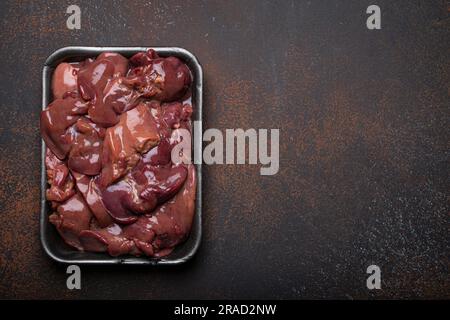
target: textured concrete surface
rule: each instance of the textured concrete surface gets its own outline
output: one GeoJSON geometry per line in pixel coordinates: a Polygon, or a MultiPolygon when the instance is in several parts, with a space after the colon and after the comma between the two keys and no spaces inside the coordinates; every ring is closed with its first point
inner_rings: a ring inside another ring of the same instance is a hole
{"type": "Polygon", "coordinates": [[[0,298],[339,298],[450,298],[449,261],[449,167],[450,21],[447,2],[443,1],[375,1],[382,8],[382,30],[370,31],[365,28],[366,9],[373,1],[234,1],[155,1],[147,2],[103,1],[75,1],[82,9],[82,30],[72,32],[66,28],[66,7],[74,1],[2,1],[0,5],[0,85],[0,147],[0,298]],[[41,248],[38,229],[40,161],[39,115],[41,92],[41,70],[46,57],[56,49],[67,45],[118,46],[181,46],[196,54],[204,68],[205,78],[204,128],[281,128],[280,171],[276,176],[261,177],[258,166],[210,166],[204,168],[204,236],[202,245],[194,260],[183,266],[174,268],[82,267],[82,290],[72,292],[65,288],[65,267],[50,261],[41,248]],[[366,269],[369,264],[378,264],[382,271],[382,290],[370,291],[365,288],[366,269]]]}

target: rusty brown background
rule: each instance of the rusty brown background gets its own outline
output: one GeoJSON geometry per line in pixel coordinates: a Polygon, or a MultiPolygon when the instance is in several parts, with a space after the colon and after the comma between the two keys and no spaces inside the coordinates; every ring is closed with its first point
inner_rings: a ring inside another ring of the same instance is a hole
{"type": "Polygon", "coordinates": [[[2,1],[0,5],[0,104],[1,111],[0,124],[0,298],[344,298],[450,298],[449,261],[449,151],[450,19],[447,1],[149,1],[72,1],[2,1]],[[41,248],[38,229],[40,174],[39,114],[41,94],[41,70],[46,57],[56,49],[67,45],[102,46],[181,46],[195,53],[203,67],[205,78],[204,128],[281,128],[280,171],[276,176],[260,176],[258,166],[204,166],[204,235],[201,247],[195,258],[187,264],[176,268],[82,267],[82,291],[66,290],[65,267],[50,260],[41,248]],[[76,3],[82,8],[82,30],[72,32],[66,28],[66,6],[76,3]],[[382,9],[382,30],[370,31],[366,28],[366,7],[375,2],[382,9]],[[370,291],[366,288],[366,267],[371,264],[380,265],[382,272],[382,290],[370,291]]]}

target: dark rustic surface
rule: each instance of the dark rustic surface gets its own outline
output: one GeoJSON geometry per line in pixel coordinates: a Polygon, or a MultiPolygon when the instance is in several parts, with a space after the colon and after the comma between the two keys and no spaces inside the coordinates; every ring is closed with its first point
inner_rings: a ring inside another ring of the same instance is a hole
{"type": "Polygon", "coordinates": [[[75,1],[82,8],[82,30],[67,30],[65,8],[73,1],[2,1],[0,7],[1,27],[0,154],[0,298],[426,298],[450,298],[449,265],[449,181],[448,172],[449,148],[450,20],[446,1],[376,1],[382,10],[382,31],[368,31],[365,26],[365,10],[373,1],[159,1],[136,3],[129,1],[75,1]],[[39,122],[41,70],[46,57],[56,49],[67,45],[118,46],[181,46],[196,54],[203,66],[205,75],[204,128],[281,128],[280,171],[276,176],[261,177],[257,166],[210,166],[204,168],[204,235],[202,246],[193,261],[176,268],[82,267],[82,291],[70,291],[65,288],[65,267],[50,260],[41,249],[38,230],[40,153],[39,122]],[[382,291],[370,291],[365,288],[366,267],[375,263],[382,268],[382,291]]]}

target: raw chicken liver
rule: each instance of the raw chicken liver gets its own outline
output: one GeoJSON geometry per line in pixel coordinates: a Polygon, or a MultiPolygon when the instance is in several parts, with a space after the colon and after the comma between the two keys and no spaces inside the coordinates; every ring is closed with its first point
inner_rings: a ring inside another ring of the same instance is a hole
{"type": "Polygon", "coordinates": [[[96,58],[74,63],[60,63],[54,71],[52,86],[54,100],[41,114],[41,135],[47,146],[45,163],[47,171],[48,187],[46,194],[53,212],[49,218],[65,242],[76,250],[108,253],[113,256],[129,254],[139,256],[161,257],[168,254],[189,236],[194,214],[196,187],[195,169],[194,165],[176,164],[171,161],[171,150],[180,141],[172,135],[179,128],[191,130],[192,105],[182,101],[190,101],[191,74],[187,66],[176,57],[160,57],[152,50],[139,53],[128,59],[116,53],[103,53],[96,58]]]}

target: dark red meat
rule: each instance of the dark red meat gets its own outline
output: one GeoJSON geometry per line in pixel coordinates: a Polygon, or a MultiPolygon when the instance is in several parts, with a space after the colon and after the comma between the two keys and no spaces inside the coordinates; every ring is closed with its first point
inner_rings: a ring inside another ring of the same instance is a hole
{"type": "Polygon", "coordinates": [[[177,134],[180,128],[191,130],[192,105],[181,101],[189,101],[190,95],[191,75],[187,66],[176,57],[161,58],[152,50],[134,55],[129,60],[117,53],[103,53],[96,58],[76,63],[61,63],[55,70],[52,83],[54,100],[41,114],[41,133],[47,148],[45,161],[49,186],[46,193],[54,211],[49,218],[65,242],[76,249],[97,252],[106,252],[114,256],[127,254],[160,257],[168,254],[189,235],[194,214],[196,183],[194,165],[174,164],[171,158],[172,149],[181,139],[177,134]]]}

